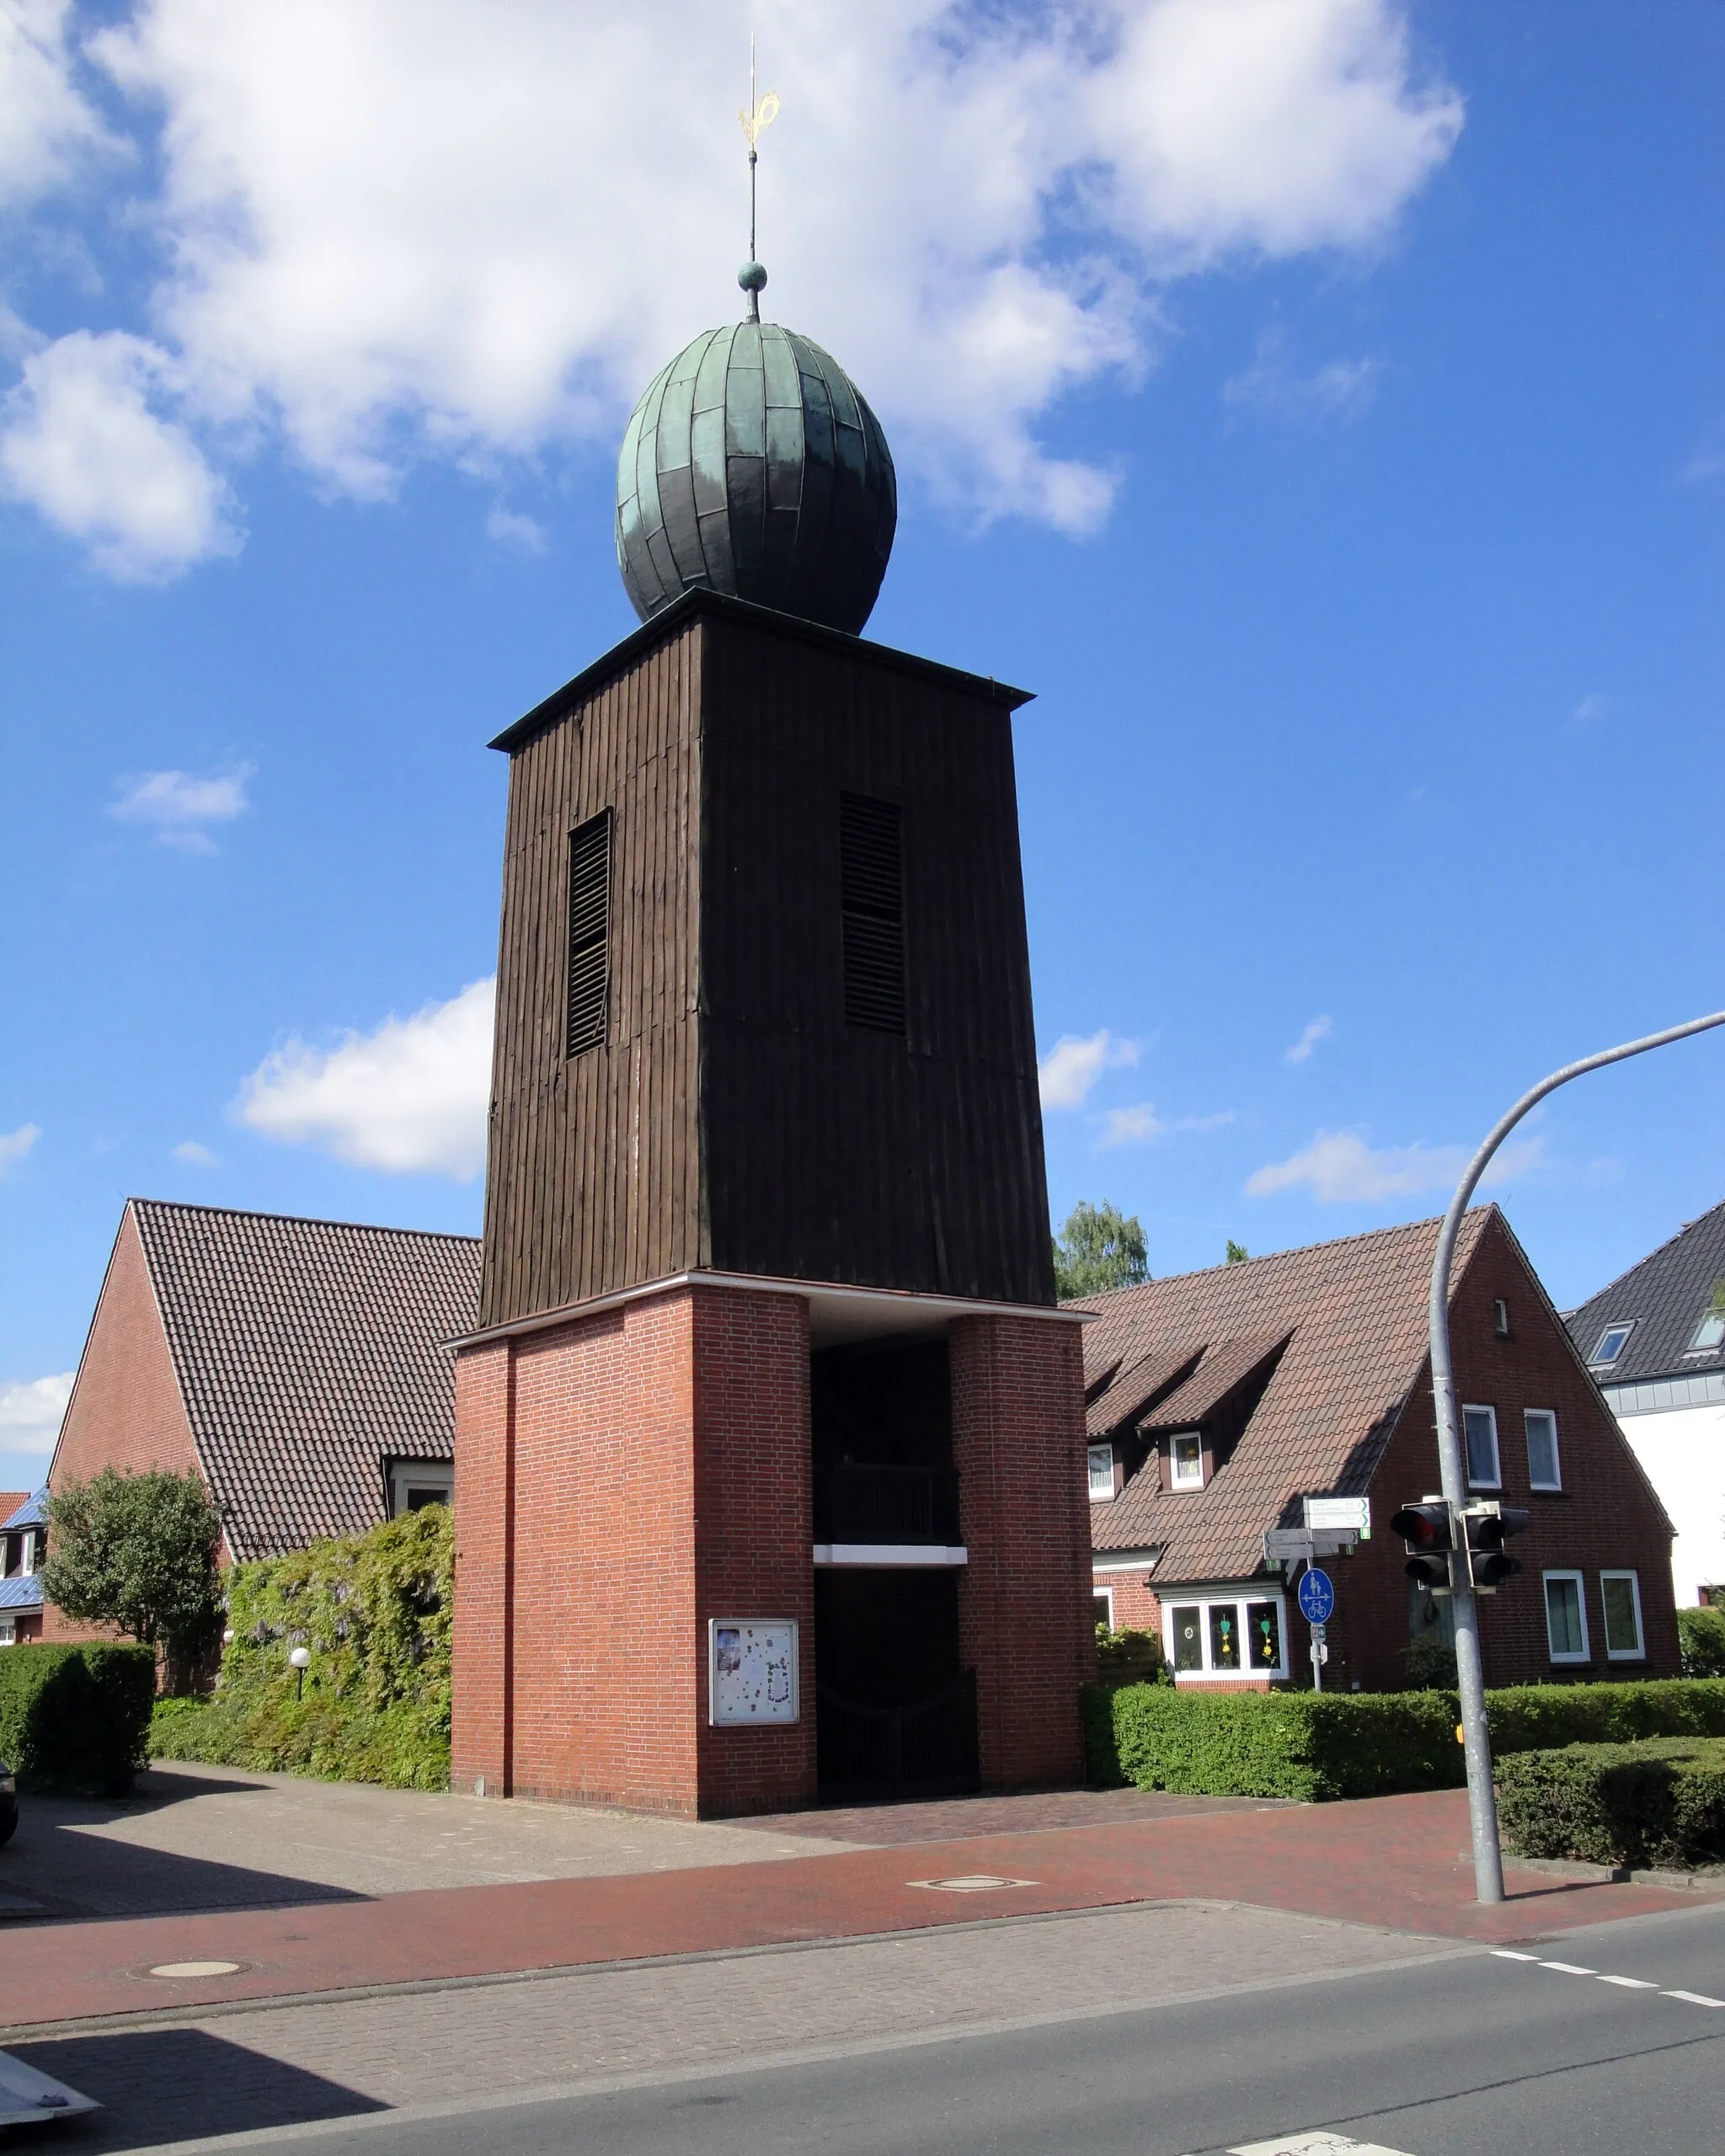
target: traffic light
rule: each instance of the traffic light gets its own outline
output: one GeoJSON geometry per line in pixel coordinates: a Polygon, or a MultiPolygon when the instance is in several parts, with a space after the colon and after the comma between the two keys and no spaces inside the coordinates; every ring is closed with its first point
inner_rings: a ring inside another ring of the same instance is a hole
{"type": "Polygon", "coordinates": [[[1409,1555],[1405,1573],[1412,1580],[1437,1593],[1450,1593],[1451,1581],[1447,1553],[1454,1547],[1452,1519],[1449,1506],[1441,1498],[1428,1498],[1418,1503],[1407,1505],[1397,1512],[1391,1520],[1391,1531],[1402,1535],[1409,1555]]]}
{"type": "Polygon", "coordinates": [[[1503,1545],[1509,1538],[1526,1529],[1531,1519],[1529,1511],[1503,1507],[1488,1501],[1469,1508],[1462,1515],[1471,1577],[1476,1592],[1490,1593],[1523,1569],[1519,1561],[1504,1554],[1503,1545]]]}

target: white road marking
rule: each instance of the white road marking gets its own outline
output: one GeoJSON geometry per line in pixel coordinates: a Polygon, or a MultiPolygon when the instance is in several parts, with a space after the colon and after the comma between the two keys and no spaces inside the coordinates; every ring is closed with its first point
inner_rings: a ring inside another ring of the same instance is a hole
{"type": "Polygon", "coordinates": [[[1602,1974],[1598,1980],[1606,1983],[1627,1988],[1648,1988],[1657,1990],[1660,1988],[1654,1982],[1613,1974],[1602,1974]]]}
{"type": "Polygon", "coordinates": [[[1599,1973],[1594,1970],[1578,1965],[1568,1964],[1556,1961],[1546,1960],[1539,1962],[1538,1966],[1549,1970],[1583,1977],[1594,1977],[1599,1973]]]}
{"type": "Polygon", "coordinates": [[[1672,1989],[1663,1992],[1662,1995],[1707,2008],[1725,2009],[1725,2000],[1693,1993],[1686,1990],[1672,1989]]]}
{"type": "Polygon", "coordinates": [[[1535,1955],[1511,1950],[1493,1950],[1494,1958],[1503,1958],[1526,1963],[1538,1963],[1540,1957],[1535,1955]]]}
{"type": "Polygon", "coordinates": [[[1236,2147],[1228,2151],[1228,2156],[1402,2156],[1402,2152],[1391,2150],[1380,2144],[1361,2143],[1331,2132],[1319,2131],[1236,2147]]]}
{"type": "MultiPolygon", "coordinates": [[[[1494,1957],[1534,1964],[1541,1968],[1562,1973],[1593,1977],[1602,1983],[1626,1989],[1653,1990],[1663,1996],[1706,2008],[1725,2010],[1725,2000],[1683,1989],[1662,1989],[1654,1981],[1605,1972],[1513,1950],[1491,1950],[1494,1957]]],[[[1284,2148],[1292,2156],[1296,2144],[1263,2144],[1249,2152],[1249,2156],[1283,2156],[1284,2148]]],[[[1338,2148],[1354,2149],[1365,2145],[1338,2141],[1334,2145],[1338,2148]]],[[[1314,2152],[1329,2144],[1311,2143],[1314,2152]]],[[[1299,2144],[1300,2156],[1304,2156],[1306,2143],[1299,2144]]],[[[1231,2156],[1243,2156],[1242,2152],[1231,2152],[1231,2156]]]]}

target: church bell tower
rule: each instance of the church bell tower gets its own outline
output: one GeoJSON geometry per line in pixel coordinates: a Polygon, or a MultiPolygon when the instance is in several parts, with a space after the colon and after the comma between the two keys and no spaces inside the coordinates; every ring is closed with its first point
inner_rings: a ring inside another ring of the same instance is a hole
{"type": "Polygon", "coordinates": [[[455,1787],[719,1814],[814,1802],[1076,1781],[1081,1774],[1078,1694],[1093,1660],[1079,1323],[1055,1305],[1015,793],[1011,718],[1025,692],[862,639],[895,536],[896,481],[883,430],[844,370],[809,339],[757,317],[764,270],[742,271],[750,318],[701,334],[653,380],[629,420],[617,470],[617,555],[641,627],[497,738],[510,766],[481,1311],[457,1354],[455,1787]]]}

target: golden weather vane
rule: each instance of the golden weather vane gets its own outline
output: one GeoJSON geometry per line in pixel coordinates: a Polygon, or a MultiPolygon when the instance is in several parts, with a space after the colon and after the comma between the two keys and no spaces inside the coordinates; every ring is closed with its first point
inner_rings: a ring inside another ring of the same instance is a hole
{"type": "Polygon", "coordinates": [[[755,37],[751,32],[750,108],[738,115],[747,141],[750,172],[750,258],[739,275],[739,283],[749,296],[750,320],[759,321],[759,294],[766,281],[766,273],[756,259],[756,224],[757,144],[760,135],[773,122],[781,109],[778,93],[771,88],[756,97],[755,37]]]}

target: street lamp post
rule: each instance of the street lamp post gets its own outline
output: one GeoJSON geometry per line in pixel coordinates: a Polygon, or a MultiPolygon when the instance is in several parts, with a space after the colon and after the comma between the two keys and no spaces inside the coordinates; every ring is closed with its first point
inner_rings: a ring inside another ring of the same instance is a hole
{"type": "MultiPolygon", "coordinates": [[[[1444,1219],[1434,1260],[1429,1301],[1430,1358],[1443,1496],[1454,1518],[1467,1502],[1467,1481],[1456,1411],[1449,1331],[1450,1282],[1457,1235],[1466,1208],[1487,1166],[1509,1132],[1537,1103],[1557,1087],[1583,1074],[1724,1024],[1725,1011],[1720,1011],[1584,1058],[1556,1071],[1524,1095],[1493,1128],[1469,1164],[1444,1219]]],[[[1456,1657],[1477,1900],[1484,1904],[1503,1900],[1503,1871],[1487,1722],[1475,1595],[1464,1550],[1455,1550],[1450,1558],[1456,1657]]]]}

